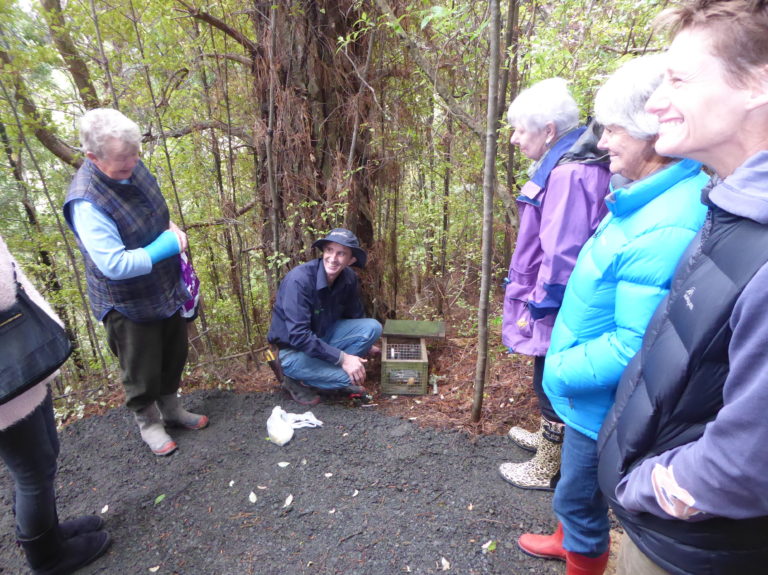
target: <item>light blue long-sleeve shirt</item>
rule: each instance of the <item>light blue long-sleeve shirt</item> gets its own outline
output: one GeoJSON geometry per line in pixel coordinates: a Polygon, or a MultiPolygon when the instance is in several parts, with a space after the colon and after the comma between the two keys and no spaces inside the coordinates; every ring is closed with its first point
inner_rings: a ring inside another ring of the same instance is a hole
{"type": "Polygon", "coordinates": [[[150,273],[152,269],[152,264],[149,253],[143,248],[128,250],[123,243],[115,222],[90,202],[82,199],[72,201],[71,207],[72,222],[82,243],[98,269],[108,278],[112,280],[128,279],[150,273]]]}

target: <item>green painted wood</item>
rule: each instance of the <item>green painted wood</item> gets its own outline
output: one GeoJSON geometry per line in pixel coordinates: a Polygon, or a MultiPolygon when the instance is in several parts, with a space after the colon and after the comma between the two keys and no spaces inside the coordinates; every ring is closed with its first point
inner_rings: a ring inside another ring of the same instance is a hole
{"type": "Polygon", "coordinates": [[[405,320],[399,320],[387,319],[383,331],[383,335],[388,336],[412,337],[416,338],[425,337],[445,338],[445,322],[441,320],[437,321],[405,320]]]}

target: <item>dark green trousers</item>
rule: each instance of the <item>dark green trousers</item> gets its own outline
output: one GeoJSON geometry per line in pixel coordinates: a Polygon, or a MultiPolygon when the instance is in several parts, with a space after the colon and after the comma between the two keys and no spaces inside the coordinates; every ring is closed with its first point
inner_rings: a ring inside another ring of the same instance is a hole
{"type": "Polygon", "coordinates": [[[149,405],[161,396],[176,393],[179,387],[188,352],[187,322],[178,312],[169,318],[150,322],[135,322],[113,309],[105,317],[103,321],[107,334],[107,340],[111,351],[118,358],[121,370],[121,377],[126,396],[126,406],[133,411],[137,411],[149,405]]]}

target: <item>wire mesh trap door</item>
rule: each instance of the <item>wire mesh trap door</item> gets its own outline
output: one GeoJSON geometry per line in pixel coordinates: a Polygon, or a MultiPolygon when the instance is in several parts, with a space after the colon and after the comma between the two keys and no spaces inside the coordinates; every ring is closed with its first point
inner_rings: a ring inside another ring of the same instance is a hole
{"type": "Polygon", "coordinates": [[[422,395],[427,393],[428,379],[428,360],[425,338],[383,337],[382,342],[382,362],[381,389],[382,393],[404,395],[422,395]]]}

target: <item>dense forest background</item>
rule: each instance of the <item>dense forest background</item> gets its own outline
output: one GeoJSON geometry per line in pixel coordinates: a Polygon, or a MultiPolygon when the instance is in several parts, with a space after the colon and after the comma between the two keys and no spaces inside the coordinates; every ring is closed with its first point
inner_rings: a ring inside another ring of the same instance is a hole
{"type": "MultiPolygon", "coordinates": [[[[492,288],[504,278],[516,235],[515,193],[529,163],[513,153],[504,119],[506,107],[520,89],[550,75],[567,78],[586,118],[595,92],[607,74],[627,57],[658,49],[663,39],[654,37],[649,24],[666,0],[543,0],[475,2],[404,0],[282,0],[275,2],[215,0],[0,0],[0,234],[66,323],[76,347],[57,392],[70,399],[66,410],[99,400],[105,379],[116,381],[115,365],[88,307],[81,259],[59,209],[80,157],[76,120],[92,107],[117,107],[143,128],[143,160],[160,181],[174,220],[188,233],[193,261],[202,282],[202,315],[192,326],[190,368],[252,361],[251,353],[264,345],[275,289],[287,269],[311,257],[310,242],[332,228],[344,225],[356,232],[371,255],[362,275],[370,314],[379,318],[446,319],[451,333],[470,338],[477,335],[476,309],[480,290],[483,178],[491,46],[498,46],[497,143],[491,254],[492,288]],[[491,24],[498,8],[500,31],[491,24]]],[[[491,322],[497,321],[500,291],[493,289],[491,322]]]]}

